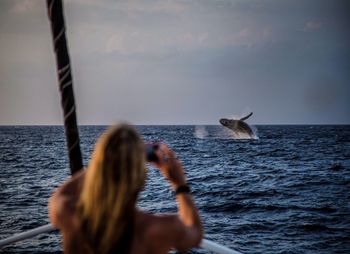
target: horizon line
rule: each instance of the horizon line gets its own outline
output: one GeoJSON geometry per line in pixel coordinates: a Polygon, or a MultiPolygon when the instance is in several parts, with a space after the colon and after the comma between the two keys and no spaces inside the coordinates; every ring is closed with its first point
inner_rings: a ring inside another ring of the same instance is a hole
{"type": "MultiPolygon", "coordinates": [[[[281,126],[285,125],[286,126],[292,126],[290,125],[299,126],[308,126],[312,125],[317,126],[344,125],[350,125],[350,123],[258,123],[254,124],[248,124],[251,126],[264,126],[268,125],[281,126]]],[[[132,124],[130,125],[139,126],[222,126],[219,124],[213,124],[199,123],[193,124],[195,123],[189,124],[183,123],[179,123],[175,124],[132,124]]],[[[64,124],[48,124],[44,123],[42,124],[0,124],[0,127],[7,126],[64,126],[64,124]]],[[[104,124],[77,124],[78,128],[80,126],[110,126],[115,124],[117,123],[113,123],[107,124],[108,123],[104,124]]]]}

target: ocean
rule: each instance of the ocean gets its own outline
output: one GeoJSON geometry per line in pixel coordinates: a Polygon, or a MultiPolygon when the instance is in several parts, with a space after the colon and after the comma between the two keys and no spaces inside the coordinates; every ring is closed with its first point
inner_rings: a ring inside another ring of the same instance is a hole
{"type": "MultiPolygon", "coordinates": [[[[236,138],[221,126],[136,126],[146,141],[160,141],[166,143],[176,151],[183,164],[205,227],[205,238],[219,243],[246,254],[251,253],[350,253],[350,126],[313,125],[257,125],[255,129],[257,138],[249,140],[236,138]]],[[[69,177],[69,171],[63,126],[0,126],[0,239],[49,223],[47,213],[47,201],[53,190],[69,177]]],[[[138,205],[141,209],[154,213],[177,212],[174,194],[157,170],[149,166],[147,183],[140,197],[138,205]]],[[[5,247],[0,252],[19,253],[58,253],[62,252],[60,234],[56,231],[49,234],[45,234],[5,247]]],[[[97,138],[107,127],[103,126],[79,126],[82,154],[86,166],[97,138]]],[[[209,253],[201,249],[194,249],[189,253],[209,253]]]]}

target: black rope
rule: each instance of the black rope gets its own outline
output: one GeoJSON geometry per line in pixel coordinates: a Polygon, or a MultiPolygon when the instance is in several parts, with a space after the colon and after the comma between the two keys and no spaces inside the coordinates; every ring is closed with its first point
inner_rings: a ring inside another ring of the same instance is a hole
{"type": "Polygon", "coordinates": [[[61,104],[63,109],[65,132],[66,136],[68,153],[71,172],[72,175],[83,168],[82,159],[79,141],[79,135],[77,126],[73,87],[73,83],[69,56],[65,32],[65,25],[63,13],[63,5],[61,0],[47,0],[48,15],[51,23],[51,27],[54,50],[55,50],[59,88],[61,95],[61,104]]]}

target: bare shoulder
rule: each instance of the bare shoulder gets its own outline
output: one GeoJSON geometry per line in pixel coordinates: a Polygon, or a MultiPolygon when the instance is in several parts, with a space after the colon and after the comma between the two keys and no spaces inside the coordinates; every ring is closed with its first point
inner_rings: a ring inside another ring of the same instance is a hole
{"type": "Polygon", "coordinates": [[[66,224],[72,223],[71,219],[72,219],[75,213],[77,203],[84,180],[85,172],[79,172],[69,179],[54,191],[49,201],[49,214],[51,221],[56,227],[61,228],[66,224]]]}
{"type": "Polygon", "coordinates": [[[58,190],[59,194],[62,195],[75,195],[79,194],[82,188],[84,181],[86,172],[83,170],[80,171],[67,180],[58,190]]]}

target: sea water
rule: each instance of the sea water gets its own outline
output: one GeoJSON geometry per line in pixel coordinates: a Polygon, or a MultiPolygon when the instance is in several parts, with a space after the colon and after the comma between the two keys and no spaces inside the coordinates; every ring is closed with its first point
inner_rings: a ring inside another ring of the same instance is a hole
{"type": "MultiPolygon", "coordinates": [[[[206,238],[244,253],[350,253],[350,126],[255,126],[257,138],[252,140],[236,139],[220,126],[137,126],[146,141],[160,141],[169,144],[177,153],[183,164],[204,224],[206,238]]],[[[52,191],[69,176],[64,130],[62,126],[1,126],[0,131],[0,239],[49,223],[47,212],[47,203],[52,191]]],[[[138,203],[139,208],[152,213],[172,213],[177,211],[175,197],[168,184],[156,169],[149,165],[147,183],[138,203]]],[[[7,247],[0,251],[16,253],[24,252],[33,253],[62,252],[61,241],[58,231],[47,234],[43,234],[7,247]]],[[[105,130],[107,126],[81,126],[80,131],[81,147],[86,166],[97,138],[105,130]]],[[[200,249],[193,249],[191,253],[209,253],[200,249]]]]}

